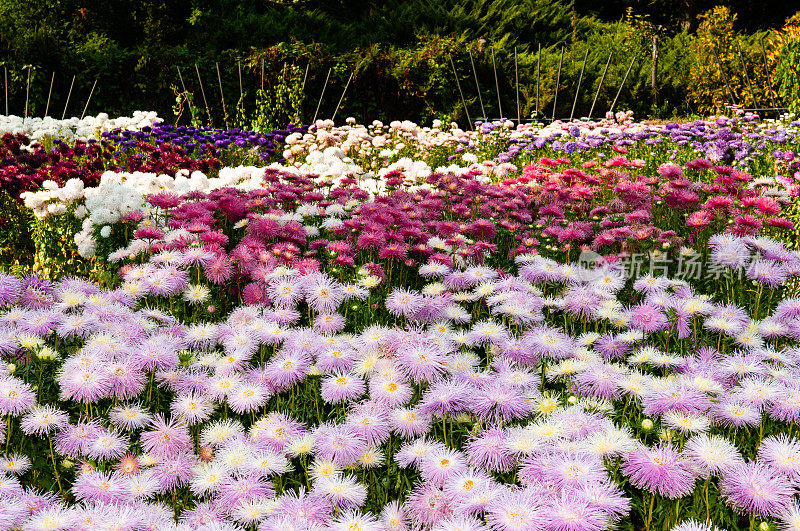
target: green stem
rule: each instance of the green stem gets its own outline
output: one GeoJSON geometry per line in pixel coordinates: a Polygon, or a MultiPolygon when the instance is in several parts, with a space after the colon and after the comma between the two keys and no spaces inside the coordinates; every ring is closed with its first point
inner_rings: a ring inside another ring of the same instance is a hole
{"type": "Polygon", "coordinates": [[[57,466],[54,454],[53,446],[52,442],[52,438],[49,433],[48,435],[50,454],[50,456],[53,464],[53,468],[56,480],[59,488],[59,492],[63,495],[63,489],[60,480],[60,476],[57,470],[57,466]]]}
{"type": "Polygon", "coordinates": [[[651,526],[653,510],[655,499],[655,493],[653,493],[652,495],[651,493],[651,498],[649,506],[647,518],[645,524],[645,531],[649,531],[651,526]]]}

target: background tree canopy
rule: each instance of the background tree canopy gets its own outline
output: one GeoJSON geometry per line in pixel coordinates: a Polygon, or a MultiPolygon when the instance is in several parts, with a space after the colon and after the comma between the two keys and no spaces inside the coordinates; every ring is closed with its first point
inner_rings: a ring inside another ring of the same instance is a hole
{"type": "MultiPolygon", "coordinates": [[[[618,104],[641,113],[663,115],[702,112],[713,106],[717,86],[694,98],[689,71],[697,55],[690,52],[701,23],[698,15],[717,5],[728,7],[730,44],[741,41],[751,77],[765,77],[760,42],[770,28],[779,28],[794,9],[786,0],[611,0],[604,2],[584,0],[305,0],[195,0],[184,2],[144,0],[109,0],[102,2],[39,0],[0,0],[0,61],[8,70],[9,112],[23,115],[30,67],[28,114],[43,115],[52,78],[51,115],[81,115],[95,78],[98,84],[86,112],[129,113],[136,109],[153,109],[168,118],[181,84],[176,67],[180,67],[184,84],[198,107],[205,107],[195,67],[200,73],[209,113],[218,125],[227,120],[241,98],[241,108],[254,107],[263,76],[265,92],[280,86],[302,91],[301,119],[312,118],[326,78],[330,79],[318,115],[329,118],[352,72],[353,77],[340,112],[362,118],[465,118],[449,59],[452,55],[472,118],[486,114],[516,117],[516,75],[520,80],[520,114],[564,117],[571,112],[585,52],[589,50],[581,92],[575,100],[576,115],[587,114],[596,91],[601,113],[611,105],[632,56],[637,57],[618,104]],[[658,37],[657,84],[652,87],[652,37],[658,37]],[[608,54],[614,52],[604,87],[598,85],[608,54]],[[495,83],[490,51],[494,50],[499,80],[495,83]],[[564,47],[563,72],[557,76],[560,48],[564,47]],[[476,87],[471,62],[475,63],[481,94],[476,87]],[[537,62],[540,80],[538,103],[536,96],[537,62]],[[553,102],[557,79],[560,101],[553,102]],[[74,75],[76,80],[68,103],[67,96],[74,75]],[[239,68],[242,72],[242,92],[239,86],[239,68]],[[501,104],[496,103],[499,85],[501,104]]],[[[730,78],[743,77],[738,55],[733,48],[723,51],[722,67],[730,78]]],[[[752,99],[743,86],[735,96],[748,102],[752,99]]],[[[766,104],[766,79],[758,95],[766,104]]]]}

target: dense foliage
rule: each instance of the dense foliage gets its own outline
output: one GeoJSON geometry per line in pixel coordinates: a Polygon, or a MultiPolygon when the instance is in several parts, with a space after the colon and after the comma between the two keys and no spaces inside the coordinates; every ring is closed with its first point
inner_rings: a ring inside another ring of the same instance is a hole
{"type": "MultiPolygon", "coordinates": [[[[609,109],[634,54],[638,57],[620,95],[619,106],[657,117],[708,111],[721,98],[723,102],[752,105],[735,43],[740,42],[759,107],[771,103],[765,77],[760,38],[790,15],[788,2],[777,2],[766,19],[754,16],[752,2],[733,2],[727,14],[713,11],[698,19],[712,4],[663,0],[622,11],[622,4],[501,0],[430,2],[426,0],[373,2],[264,2],[244,1],[171,3],[115,1],[85,7],[74,1],[44,2],[0,1],[0,61],[8,68],[9,112],[23,115],[31,66],[28,114],[43,115],[53,79],[50,115],[79,115],[97,79],[88,110],[125,114],[137,108],[151,108],[168,117],[177,92],[190,91],[196,107],[217,126],[232,126],[237,116],[256,113],[275,118],[263,127],[279,127],[289,115],[309,122],[314,115],[330,68],[332,73],[319,111],[322,118],[332,116],[350,74],[354,74],[343,104],[343,113],[365,119],[407,118],[425,122],[435,118],[465,120],[449,59],[452,53],[473,119],[484,106],[489,117],[516,117],[515,47],[520,80],[522,117],[530,117],[537,109],[551,117],[557,76],[560,99],[555,116],[570,116],[586,49],[590,50],[574,115],[588,115],[608,54],[614,53],[603,87],[599,90],[596,116],[609,109]],[[725,90],[715,61],[709,61],[708,34],[698,31],[702,19],[715,24],[733,20],[732,12],[740,15],[724,34],[713,35],[725,72],[735,86],[732,98],[725,90]],[[543,46],[539,106],[536,94],[538,44],[543,46]],[[494,49],[503,113],[498,107],[491,53],[494,49]],[[652,40],[657,37],[659,51],[653,87],[652,40]],[[472,52],[482,93],[479,101],[468,50],[472,52]],[[557,75],[561,46],[565,51],[562,76],[557,75]],[[205,94],[200,89],[194,64],[198,65],[205,94]],[[74,74],[76,80],[68,103],[67,98],[74,74]],[[660,16],[664,12],[675,13],[674,20],[660,16]]],[[[770,72],[777,67],[778,41],[766,39],[770,72]]],[[[791,94],[783,91],[783,102],[789,104],[791,94]]],[[[188,109],[184,108],[183,123],[189,123],[188,109]]],[[[777,85],[782,77],[779,71],[772,76],[777,85]]]]}

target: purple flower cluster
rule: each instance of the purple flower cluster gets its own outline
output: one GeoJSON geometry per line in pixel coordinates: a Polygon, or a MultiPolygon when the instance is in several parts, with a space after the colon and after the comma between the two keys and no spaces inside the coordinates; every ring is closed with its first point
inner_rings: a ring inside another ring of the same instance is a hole
{"type": "Polygon", "coordinates": [[[287,136],[293,133],[306,133],[308,126],[290,124],[284,129],[277,129],[267,133],[258,133],[254,131],[237,128],[229,129],[214,129],[210,127],[177,126],[161,123],[138,130],[117,129],[103,134],[103,139],[123,149],[139,148],[142,142],[156,145],[169,144],[179,146],[191,154],[196,152],[201,156],[208,154],[219,157],[221,152],[230,148],[257,151],[260,159],[265,161],[271,159],[276,151],[287,136]]]}

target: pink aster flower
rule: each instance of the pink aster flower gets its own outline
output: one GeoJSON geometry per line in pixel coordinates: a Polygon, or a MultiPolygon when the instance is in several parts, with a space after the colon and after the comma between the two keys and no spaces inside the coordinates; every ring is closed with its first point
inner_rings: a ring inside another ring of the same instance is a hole
{"type": "Polygon", "coordinates": [[[712,475],[718,475],[744,462],[737,448],[724,437],[717,435],[700,434],[691,438],[684,446],[684,455],[689,459],[701,478],[707,478],[712,475]]]}
{"type": "Polygon", "coordinates": [[[475,467],[481,467],[493,472],[508,472],[514,464],[514,460],[513,456],[506,446],[507,435],[504,429],[498,428],[488,428],[479,433],[477,436],[473,436],[466,444],[465,449],[468,462],[475,467]]]}
{"type": "Polygon", "coordinates": [[[233,275],[233,265],[226,255],[220,255],[215,258],[206,264],[204,268],[206,276],[211,283],[220,284],[230,279],[233,275]]]}
{"type": "Polygon", "coordinates": [[[800,441],[790,438],[784,434],[764,438],[758,448],[758,455],[759,459],[790,479],[796,482],[800,479],[800,441]]]}
{"type": "Polygon", "coordinates": [[[429,432],[432,421],[431,415],[422,412],[415,408],[399,408],[391,411],[389,415],[389,421],[391,429],[398,435],[406,438],[419,437],[429,432]]]}
{"type": "Polygon", "coordinates": [[[662,330],[666,328],[668,323],[667,317],[660,309],[653,305],[648,303],[641,303],[631,308],[628,314],[630,327],[646,333],[650,333],[662,330]]]}
{"type": "Polygon", "coordinates": [[[502,423],[517,419],[521,419],[531,414],[533,410],[533,406],[531,402],[525,395],[521,389],[517,389],[501,384],[493,384],[476,390],[469,401],[471,410],[480,417],[490,419],[502,423]]]}
{"type": "Polygon", "coordinates": [[[317,455],[324,459],[331,459],[339,466],[347,466],[355,464],[367,449],[367,442],[365,437],[360,434],[352,427],[345,424],[333,424],[327,423],[319,426],[316,431],[316,441],[317,455]]]}
{"type": "Polygon", "coordinates": [[[22,419],[20,428],[27,435],[35,435],[39,436],[46,435],[63,428],[68,424],[69,418],[67,414],[59,409],[51,405],[35,405],[31,409],[22,419]]]}
{"type": "Polygon", "coordinates": [[[129,491],[125,477],[115,472],[108,473],[100,471],[90,471],[92,472],[79,473],[72,486],[72,491],[77,500],[89,502],[120,503],[124,501],[129,495],[129,491]]]}
{"type": "Polygon", "coordinates": [[[367,495],[367,489],[361,484],[352,475],[344,475],[334,474],[333,476],[325,477],[321,477],[315,480],[312,494],[317,494],[329,501],[333,506],[343,510],[359,507],[365,502],[367,495]]]}
{"type": "Polygon", "coordinates": [[[337,404],[343,402],[351,402],[357,399],[364,394],[366,387],[362,378],[354,374],[334,373],[334,374],[324,377],[321,383],[321,396],[326,403],[337,404]]]}
{"type": "Polygon", "coordinates": [[[464,473],[467,469],[467,462],[459,451],[448,448],[436,448],[424,456],[420,461],[419,467],[423,480],[442,488],[447,480],[457,474],[464,473]]]}
{"type": "Polygon", "coordinates": [[[504,531],[519,531],[542,528],[550,515],[549,511],[542,504],[543,498],[521,490],[506,490],[489,503],[486,509],[486,520],[492,528],[504,531]]]}
{"type": "Polygon", "coordinates": [[[622,472],[630,479],[633,486],[653,492],[667,498],[674,499],[682,497],[688,494],[693,490],[696,478],[691,470],[690,462],[673,448],[665,443],[654,447],[643,447],[625,456],[623,460],[622,472]]]}
{"type": "Polygon", "coordinates": [[[451,511],[451,501],[444,494],[442,489],[431,484],[424,484],[424,483],[411,492],[406,503],[407,510],[414,524],[417,528],[434,526],[441,520],[449,515],[451,511]]]}
{"type": "Polygon", "coordinates": [[[424,300],[421,294],[402,288],[394,288],[389,294],[386,299],[386,307],[389,312],[394,315],[406,317],[410,317],[421,309],[424,300]]]}
{"type": "Polygon", "coordinates": [[[608,518],[605,512],[579,493],[562,491],[561,496],[555,498],[547,504],[546,511],[548,516],[544,523],[544,530],[549,531],[600,531],[607,528],[608,518]]]}
{"type": "Polygon", "coordinates": [[[159,457],[168,458],[185,451],[192,451],[192,441],[187,425],[179,419],[175,418],[168,420],[161,414],[157,414],[150,424],[150,429],[146,431],[142,434],[140,439],[142,447],[145,451],[159,457]]]}
{"type": "Polygon", "coordinates": [[[720,491],[722,498],[739,512],[774,517],[786,511],[792,506],[796,490],[787,478],[780,474],[776,474],[774,469],[759,463],[752,462],[736,466],[723,475],[720,482],[720,491]]]}
{"type": "Polygon", "coordinates": [[[0,380],[0,411],[4,415],[18,416],[30,410],[32,406],[36,403],[36,396],[31,387],[23,381],[12,376],[6,376],[0,380]]]}
{"type": "Polygon", "coordinates": [[[400,350],[396,356],[396,362],[398,366],[410,379],[416,383],[437,381],[444,372],[446,367],[446,356],[440,351],[441,347],[430,345],[420,344],[418,345],[410,345],[400,350]]]}
{"type": "Polygon", "coordinates": [[[87,454],[95,437],[100,433],[101,428],[96,421],[80,421],[75,425],[67,425],[55,436],[55,445],[56,451],[60,454],[70,458],[74,458],[87,454]]]}

